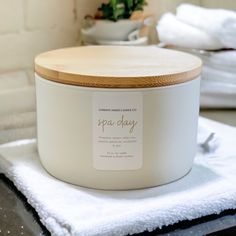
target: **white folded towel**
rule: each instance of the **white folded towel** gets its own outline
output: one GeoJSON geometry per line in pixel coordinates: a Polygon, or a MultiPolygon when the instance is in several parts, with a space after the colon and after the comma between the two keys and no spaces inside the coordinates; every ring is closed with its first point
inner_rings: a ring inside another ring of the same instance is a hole
{"type": "Polygon", "coordinates": [[[201,50],[192,50],[181,47],[175,47],[175,49],[196,55],[202,59],[203,63],[201,78],[201,91],[200,104],[202,108],[236,108],[236,50],[226,50],[214,52],[209,52],[201,50]]]}
{"type": "Polygon", "coordinates": [[[36,126],[36,112],[34,111],[30,111],[32,112],[27,112],[15,114],[13,114],[5,116],[0,116],[0,131],[3,130],[13,129],[29,127],[34,126],[36,126]]]}
{"type": "Polygon", "coordinates": [[[236,108],[236,73],[225,70],[218,69],[210,67],[211,66],[204,65],[202,71],[201,90],[200,103],[202,108],[236,108]]]}
{"type": "Polygon", "coordinates": [[[36,113],[37,112],[33,111],[31,112],[27,112],[8,115],[2,116],[0,116],[0,144],[8,142],[10,142],[21,139],[28,139],[35,138],[36,136],[36,113]]]}
{"type": "Polygon", "coordinates": [[[26,196],[28,201],[36,210],[42,222],[53,235],[60,236],[74,236],[78,235],[95,236],[108,236],[113,235],[120,236],[142,232],[146,230],[151,231],[162,226],[176,223],[183,220],[190,220],[211,214],[219,213],[225,209],[236,209],[236,151],[235,147],[236,129],[222,124],[201,118],[199,122],[212,128],[221,138],[221,142],[219,147],[214,153],[202,154],[198,154],[193,167],[190,173],[178,181],[158,187],[140,190],[126,191],[106,191],[89,189],[62,182],[51,176],[43,169],[40,163],[37,151],[35,140],[23,140],[12,143],[5,144],[0,146],[0,171],[9,177],[14,183],[17,188],[26,196]]]}
{"type": "Polygon", "coordinates": [[[160,41],[168,45],[174,45],[180,47],[211,50],[221,49],[223,46],[220,41],[216,38],[201,30],[190,25],[184,23],[178,20],[177,20],[176,16],[170,13],[166,13],[168,14],[164,14],[158,23],[157,27],[156,27],[160,41]]]}
{"type": "Polygon", "coordinates": [[[200,52],[196,50],[191,50],[193,51],[189,51],[189,52],[194,54],[201,58],[203,62],[204,66],[212,67],[213,68],[219,70],[225,71],[229,73],[236,74],[236,50],[224,50],[215,52],[211,52],[203,51],[200,52]]]}
{"type": "Polygon", "coordinates": [[[181,4],[177,9],[177,14],[176,12],[177,19],[182,21],[199,29],[203,30],[212,36],[218,38],[225,48],[236,48],[236,12],[228,10],[220,9],[208,9],[201,7],[189,4],[181,4]]]}
{"type": "Polygon", "coordinates": [[[0,92],[0,117],[3,116],[19,113],[25,112],[34,111],[36,106],[35,103],[35,87],[33,86],[28,86],[22,88],[12,89],[1,91],[0,92]]]}
{"type": "Polygon", "coordinates": [[[1,144],[14,141],[21,139],[31,139],[36,137],[36,127],[34,126],[30,126],[28,127],[20,128],[4,130],[0,130],[0,144],[1,144]]]}
{"type": "Polygon", "coordinates": [[[213,81],[205,79],[202,79],[201,84],[201,90],[200,103],[202,108],[236,108],[236,85],[234,84],[228,84],[223,82],[213,81]]]}
{"type": "Polygon", "coordinates": [[[0,74],[0,93],[3,91],[7,90],[20,88],[25,87],[29,85],[29,80],[27,76],[26,72],[22,71],[16,71],[18,72],[14,72],[8,73],[0,74]]]}
{"type": "MultiPolygon", "coordinates": [[[[220,82],[223,84],[226,84],[228,87],[232,85],[233,86],[232,88],[234,89],[233,92],[236,93],[235,87],[236,85],[236,72],[232,72],[226,69],[225,70],[216,68],[214,68],[218,66],[212,65],[204,65],[202,69],[202,79],[205,80],[209,80],[213,82],[213,81],[220,82]]],[[[224,88],[222,88],[222,91],[224,91],[224,88]]]]}

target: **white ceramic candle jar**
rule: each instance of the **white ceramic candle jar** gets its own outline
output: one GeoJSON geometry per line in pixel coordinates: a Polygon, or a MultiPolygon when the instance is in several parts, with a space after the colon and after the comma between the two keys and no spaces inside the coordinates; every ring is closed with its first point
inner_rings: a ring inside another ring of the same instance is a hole
{"type": "Polygon", "coordinates": [[[199,105],[199,92],[201,61],[197,57],[181,52],[153,47],[89,46],[56,50],[44,53],[38,56],[35,61],[37,102],[38,150],[42,164],[48,172],[59,179],[82,186],[101,189],[135,189],[160,185],[176,180],[188,173],[191,169],[196,149],[196,142],[199,105]]]}

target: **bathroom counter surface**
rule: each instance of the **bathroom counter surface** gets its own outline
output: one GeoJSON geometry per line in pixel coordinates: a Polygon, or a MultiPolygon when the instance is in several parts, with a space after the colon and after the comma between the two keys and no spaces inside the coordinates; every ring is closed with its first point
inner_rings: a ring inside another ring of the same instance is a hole
{"type": "MultiPolygon", "coordinates": [[[[40,223],[38,216],[34,209],[28,204],[26,199],[5,176],[0,174],[0,236],[11,235],[15,236],[18,235],[31,236],[46,235],[50,235],[46,228],[40,223]]],[[[222,235],[236,235],[236,210],[227,210],[218,215],[213,215],[190,221],[186,221],[175,224],[171,226],[165,227],[163,229],[150,233],[150,235],[222,235]]],[[[236,110],[204,110],[200,112],[202,116],[216,120],[231,125],[236,126],[236,110]]],[[[146,233],[139,235],[147,235],[146,233]]]]}

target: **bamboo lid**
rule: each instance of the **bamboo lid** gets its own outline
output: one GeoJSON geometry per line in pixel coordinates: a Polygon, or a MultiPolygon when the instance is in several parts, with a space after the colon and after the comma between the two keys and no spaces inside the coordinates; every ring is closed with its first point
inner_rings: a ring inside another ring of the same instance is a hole
{"type": "Polygon", "coordinates": [[[201,71],[201,61],[198,57],[185,53],[167,49],[163,49],[153,46],[134,47],[114,46],[85,46],[80,47],[61,49],[43,53],[36,57],[35,62],[35,70],[37,74],[46,79],[65,84],[90,87],[115,88],[134,88],[157,87],[165,86],[187,82],[197,77],[201,71]]]}

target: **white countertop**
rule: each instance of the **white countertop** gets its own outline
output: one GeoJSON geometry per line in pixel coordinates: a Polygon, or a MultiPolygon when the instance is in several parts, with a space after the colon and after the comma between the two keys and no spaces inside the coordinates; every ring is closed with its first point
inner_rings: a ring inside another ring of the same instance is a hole
{"type": "Polygon", "coordinates": [[[220,110],[214,109],[210,110],[210,109],[208,110],[201,110],[200,113],[201,116],[214,120],[236,127],[236,109],[228,110],[220,110]]]}

